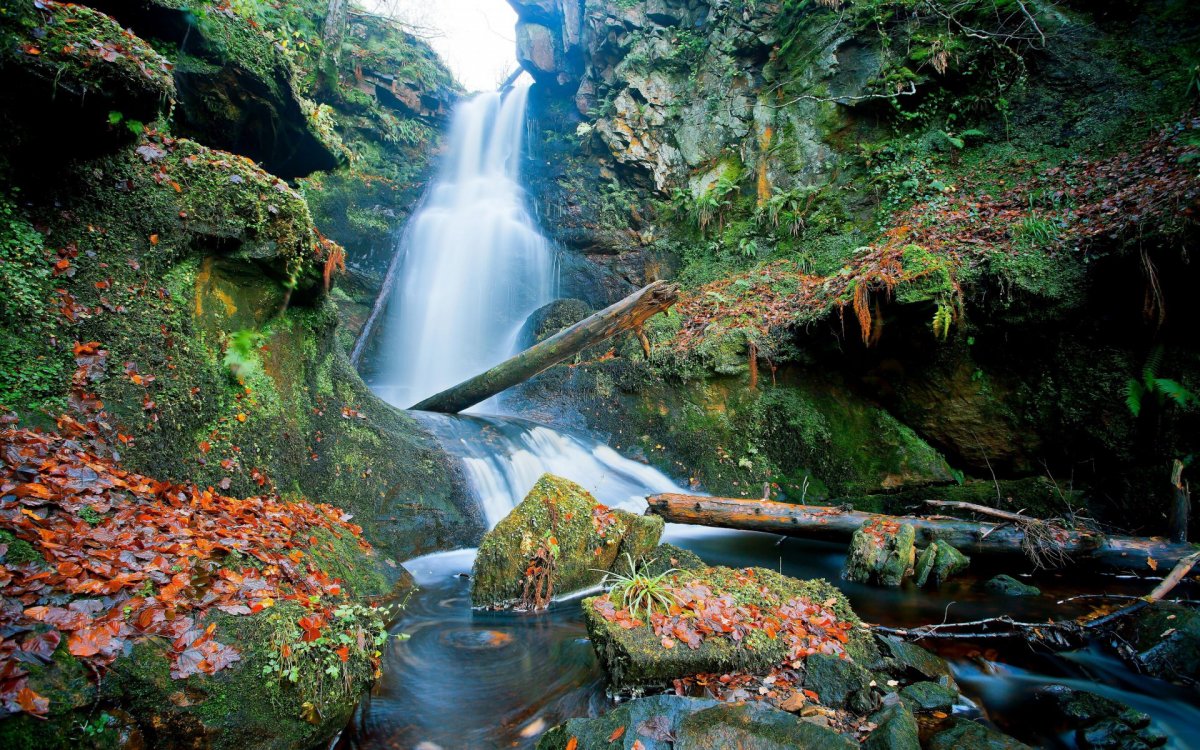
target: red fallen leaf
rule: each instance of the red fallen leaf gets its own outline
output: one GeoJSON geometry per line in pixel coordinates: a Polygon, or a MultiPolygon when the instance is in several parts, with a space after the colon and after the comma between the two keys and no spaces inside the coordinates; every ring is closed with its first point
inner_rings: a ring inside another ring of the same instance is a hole
{"type": "Polygon", "coordinates": [[[159,241],[159,235],[155,234],[151,234],[149,237],[149,240],[152,246],[157,245],[159,241]]]}
{"type": "Polygon", "coordinates": [[[319,615],[308,615],[298,621],[299,627],[304,631],[302,641],[309,642],[317,640],[320,636],[320,630],[325,624],[324,618],[319,615]]]}
{"type": "Polygon", "coordinates": [[[639,740],[635,740],[631,746],[631,750],[645,750],[644,744],[639,740]]]}
{"type": "Polygon", "coordinates": [[[340,660],[344,663],[349,661],[349,650],[348,646],[343,645],[342,647],[338,648],[335,652],[338,656],[340,660]]]}
{"type": "Polygon", "coordinates": [[[566,745],[565,750],[577,750],[578,746],[578,738],[572,735],[569,739],[566,745]]]}
{"type": "Polygon", "coordinates": [[[36,716],[44,716],[47,712],[49,708],[49,699],[45,698],[26,686],[17,693],[17,702],[21,709],[27,713],[36,716]]]}
{"type": "Polygon", "coordinates": [[[619,726],[608,736],[608,742],[614,742],[618,739],[624,734],[625,730],[625,726],[619,726]]]}
{"type": "Polygon", "coordinates": [[[22,641],[21,650],[39,659],[45,663],[49,663],[55,650],[61,642],[61,636],[55,629],[41,633],[30,634],[22,641]]]}

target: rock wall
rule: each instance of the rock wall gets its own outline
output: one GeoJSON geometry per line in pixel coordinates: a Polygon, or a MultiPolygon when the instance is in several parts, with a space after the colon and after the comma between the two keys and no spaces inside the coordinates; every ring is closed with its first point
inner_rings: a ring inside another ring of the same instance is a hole
{"type": "MultiPolygon", "coordinates": [[[[537,81],[531,102],[535,130],[527,171],[545,228],[563,249],[563,293],[597,307],[654,278],[677,278],[686,290],[677,316],[653,321],[649,361],[634,344],[618,344],[616,361],[585,362],[524,389],[521,404],[617,436],[675,475],[713,489],[757,496],[763,482],[778,482],[793,498],[804,484],[835,496],[872,485],[813,468],[812,451],[837,450],[838,440],[810,431],[807,460],[768,459],[759,402],[806,400],[805,391],[834,384],[851,410],[882,409],[927,449],[942,453],[957,480],[1050,477],[1062,490],[1061,514],[1072,489],[1086,489],[1094,513],[1120,523],[1148,499],[1165,507],[1170,460],[1195,453],[1196,422],[1200,356],[1188,333],[1198,323],[1186,291],[1197,279],[1186,259],[1195,239],[1194,100],[1200,20],[1187,4],[1167,0],[1128,4],[1060,3],[998,21],[982,3],[922,5],[890,0],[819,3],[676,0],[636,3],[586,2],[576,28],[573,3],[516,3],[526,31],[518,41],[520,58],[537,81]],[[1150,395],[1142,412],[1138,382],[1148,374],[1181,386],[1180,397],[1150,395]],[[646,392],[659,406],[641,407],[646,392]]],[[[1133,522],[1156,530],[1163,518],[1135,512],[1133,522]]],[[[877,448],[864,443],[859,452],[885,462],[877,448]]],[[[831,425],[845,405],[820,414],[831,425]]]]}

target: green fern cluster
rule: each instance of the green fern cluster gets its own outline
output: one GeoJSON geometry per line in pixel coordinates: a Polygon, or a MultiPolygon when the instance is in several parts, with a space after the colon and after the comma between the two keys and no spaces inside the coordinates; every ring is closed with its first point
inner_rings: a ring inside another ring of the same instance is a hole
{"type": "Polygon", "coordinates": [[[1158,372],[1162,362],[1163,350],[1161,346],[1153,349],[1147,357],[1140,379],[1134,378],[1128,379],[1126,385],[1126,405],[1135,417],[1139,416],[1147,397],[1154,397],[1161,403],[1168,400],[1183,408],[1194,405],[1200,404],[1200,400],[1197,396],[1176,380],[1158,377],[1158,372]]]}
{"type": "Polygon", "coordinates": [[[679,572],[675,569],[669,569],[657,575],[651,576],[639,571],[631,556],[627,553],[625,554],[629,569],[629,575],[612,572],[607,573],[602,584],[608,586],[611,582],[610,597],[635,618],[645,620],[655,611],[667,612],[677,602],[667,580],[671,574],[679,572]]]}

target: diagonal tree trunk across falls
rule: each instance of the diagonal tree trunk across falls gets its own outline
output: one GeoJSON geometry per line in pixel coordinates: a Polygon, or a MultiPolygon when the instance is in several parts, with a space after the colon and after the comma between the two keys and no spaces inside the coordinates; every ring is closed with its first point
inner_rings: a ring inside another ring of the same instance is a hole
{"type": "Polygon", "coordinates": [[[423,400],[410,409],[446,413],[457,413],[526,380],[590,347],[624,331],[640,331],[646,321],[674,304],[678,296],[678,286],[662,281],[655,281],[631,295],[546,339],[485,372],[423,400]]]}

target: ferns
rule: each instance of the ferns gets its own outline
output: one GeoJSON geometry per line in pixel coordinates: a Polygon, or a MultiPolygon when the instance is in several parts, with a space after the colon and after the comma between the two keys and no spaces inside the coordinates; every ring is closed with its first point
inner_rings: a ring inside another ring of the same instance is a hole
{"type": "Polygon", "coordinates": [[[1147,356],[1141,375],[1141,379],[1129,378],[1125,386],[1125,404],[1134,417],[1140,416],[1147,397],[1154,396],[1159,404],[1172,402],[1182,408],[1200,404],[1200,399],[1177,380],[1157,377],[1163,358],[1163,346],[1156,346],[1147,356]]]}
{"type": "Polygon", "coordinates": [[[953,307],[949,304],[945,302],[939,302],[932,321],[932,328],[935,336],[943,341],[948,338],[954,318],[953,307]]]}

